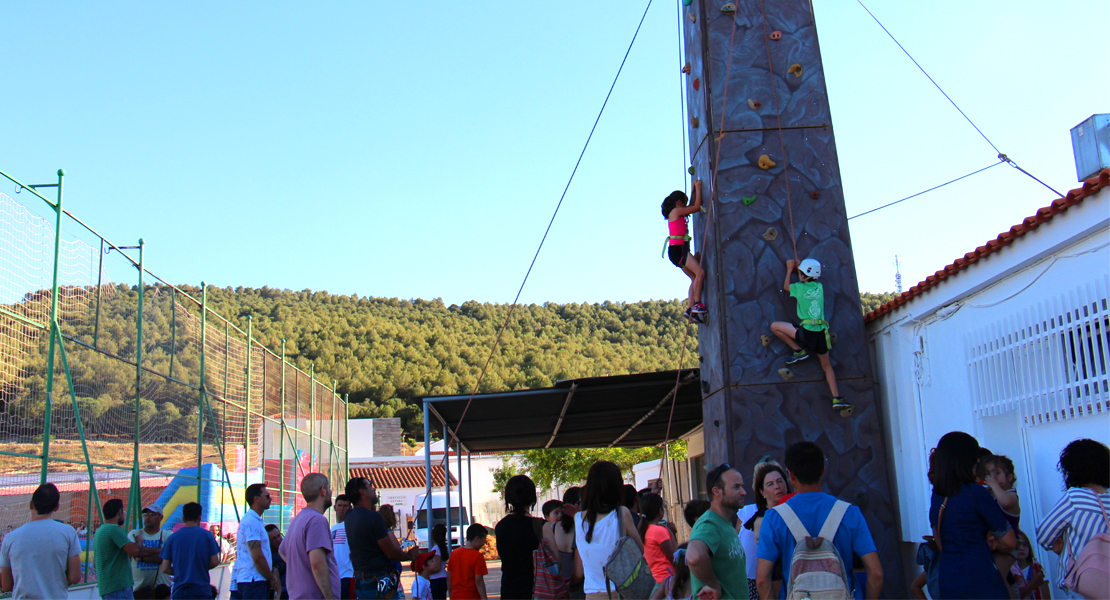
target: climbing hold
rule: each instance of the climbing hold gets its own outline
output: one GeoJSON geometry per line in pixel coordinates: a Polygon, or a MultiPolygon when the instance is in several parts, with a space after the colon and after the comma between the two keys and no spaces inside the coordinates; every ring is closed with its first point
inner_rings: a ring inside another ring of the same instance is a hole
{"type": "Polygon", "coordinates": [[[689,19],[692,23],[696,23],[696,16],[694,12],[689,10],[688,15],[689,19]]]}
{"type": "Polygon", "coordinates": [[[762,236],[765,240],[769,242],[777,240],[778,232],[774,227],[769,227],[762,236]]]}
{"type": "Polygon", "coordinates": [[[741,197],[742,202],[746,205],[750,205],[756,201],[757,197],[758,196],[753,196],[749,197],[741,197]]]}
{"type": "Polygon", "coordinates": [[[758,165],[761,169],[768,170],[776,166],[778,164],[772,161],[768,155],[764,154],[759,157],[758,161],[758,165]]]}
{"type": "Polygon", "coordinates": [[[691,175],[695,175],[696,173],[696,169],[694,165],[691,165],[688,169],[689,174],[691,175]]]}
{"type": "Polygon", "coordinates": [[[776,41],[780,40],[782,36],[782,32],[780,31],[773,31],[769,36],[770,39],[776,41]]]}
{"type": "Polygon", "coordinates": [[[687,74],[691,73],[691,64],[690,62],[686,62],[684,66],[682,67],[681,72],[687,74]]]}
{"type": "Polygon", "coordinates": [[[692,1],[693,0],[682,0],[684,6],[688,6],[691,5],[692,1]]]}
{"type": "Polygon", "coordinates": [[[810,193],[810,198],[815,200],[820,198],[820,191],[814,191],[810,193]]]}
{"type": "Polygon", "coordinates": [[[795,63],[788,68],[788,73],[795,75],[797,77],[801,77],[803,70],[802,65],[795,63]]]}
{"type": "Polygon", "coordinates": [[[692,85],[695,90],[699,90],[700,88],[700,80],[699,78],[695,78],[692,85]]]}
{"type": "Polygon", "coordinates": [[[690,115],[690,122],[692,127],[694,128],[698,128],[699,126],[699,122],[698,118],[694,115],[690,115]]]}
{"type": "Polygon", "coordinates": [[[727,14],[731,14],[736,12],[736,7],[734,3],[728,2],[721,7],[721,12],[727,14]]]}
{"type": "Polygon", "coordinates": [[[778,373],[784,381],[789,381],[793,379],[795,375],[791,369],[783,367],[785,368],[779,368],[778,373]]]}
{"type": "Polygon", "coordinates": [[[829,334],[830,338],[830,342],[835,345],[837,341],[837,334],[834,332],[832,332],[830,330],[829,334]]]}
{"type": "Polygon", "coordinates": [[[748,102],[749,107],[754,110],[758,109],[762,106],[761,102],[757,101],[753,99],[749,99],[748,102]]]}
{"type": "Polygon", "coordinates": [[[762,344],[764,347],[769,346],[772,340],[770,336],[766,335],[761,335],[761,340],[762,344]]]}

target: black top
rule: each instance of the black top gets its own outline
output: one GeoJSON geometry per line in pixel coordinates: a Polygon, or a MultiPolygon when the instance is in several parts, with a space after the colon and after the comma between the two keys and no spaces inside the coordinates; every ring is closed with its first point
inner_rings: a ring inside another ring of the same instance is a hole
{"type": "Polygon", "coordinates": [[[542,526],[543,520],[527,516],[512,514],[499,521],[495,527],[496,544],[501,564],[501,598],[512,599],[529,599],[533,597],[534,576],[533,572],[532,553],[539,545],[539,539],[536,534],[537,525],[542,526]]]}
{"type": "Polygon", "coordinates": [[[392,572],[394,563],[387,557],[380,547],[378,541],[390,534],[381,515],[375,511],[360,507],[351,509],[347,514],[344,523],[352,566],[355,573],[376,574],[392,572]]]}

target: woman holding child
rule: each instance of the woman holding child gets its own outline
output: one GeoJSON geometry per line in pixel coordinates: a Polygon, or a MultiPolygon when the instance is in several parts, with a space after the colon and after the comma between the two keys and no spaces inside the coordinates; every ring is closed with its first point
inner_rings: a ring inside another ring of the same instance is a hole
{"type": "Polygon", "coordinates": [[[934,486],[929,517],[939,549],[939,586],[941,598],[984,598],[1008,600],[1011,596],[1006,583],[996,566],[992,551],[1009,552],[1017,547],[1016,534],[990,490],[977,483],[976,473],[979,445],[975,438],[964,432],[950,432],[941,438],[930,457],[929,479],[934,486]],[[993,549],[988,540],[988,533],[994,536],[993,549]]]}

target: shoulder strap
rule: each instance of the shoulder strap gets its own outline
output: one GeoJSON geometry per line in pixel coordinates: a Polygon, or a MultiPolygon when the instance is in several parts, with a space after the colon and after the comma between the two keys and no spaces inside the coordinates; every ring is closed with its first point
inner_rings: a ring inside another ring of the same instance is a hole
{"type": "Polygon", "coordinates": [[[1108,531],[1110,531],[1110,516],[1107,515],[1106,509],[1102,502],[1100,494],[1093,490],[1089,490],[1094,496],[1099,505],[1101,512],[1107,527],[1108,531]]]}
{"type": "Polygon", "coordinates": [[[845,501],[837,500],[832,508],[823,525],[818,536],[826,540],[833,541],[844,516],[850,505],[845,501]]]}
{"type": "Polygon", "coordinates": [[[792,508],[785,504],[769,509],[778,513],[794,537],[798,545],[804,544],[809,534],[792,508]]]}

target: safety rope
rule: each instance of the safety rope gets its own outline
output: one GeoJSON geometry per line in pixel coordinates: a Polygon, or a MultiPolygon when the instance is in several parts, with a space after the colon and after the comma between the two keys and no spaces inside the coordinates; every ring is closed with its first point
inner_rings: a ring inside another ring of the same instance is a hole
{"type": "MultiPolygon", "coordinates": [[[[652,3],[653,0],[648,0],[643,13],[597,116],[553,213],[507,315],[494,341],[478,379],[454,428],[450,433],[450,438],[445,440],[443,464],[446,465],[449,460],[450,445],[458,441],[458,435],[469,408],[486,374],[493,357],[496,353],[504,332],[509,324],[519,302],[520,297],[568,191],[605,109],[652,3]]],[[[430,452],[430,440],[425,440],[425,452],[430,452]]]]}
{"type": "Polygon", "coordinates": [[[786,155],[784,136],[781,120],[781,112],[778,97],[772,58],[771,54],[770,37],[763,0],[760,0],[760,7],[763,20],[764,37],[768,62],[768,70],[771,81],[771,87],[773,94],[773,100],[780,143],[781,158],[784,170],[786,193],[786,200],[790,229],[790,236],[795,262],[799,260],[797,248],[794,221],[792,211],[792,202],[790,189],[789,162],[786,155]]]}

